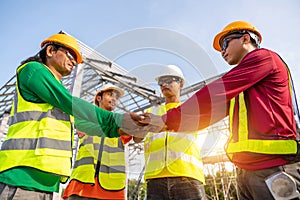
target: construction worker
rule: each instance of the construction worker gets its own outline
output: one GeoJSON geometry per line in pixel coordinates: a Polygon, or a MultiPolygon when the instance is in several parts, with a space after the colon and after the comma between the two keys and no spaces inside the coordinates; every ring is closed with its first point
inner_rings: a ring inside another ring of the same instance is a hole
{"type": "MultiPolygon", "coordinates": [[[[119,138],[109,138],[107,137],[103,138],[96,136],[89,136],[79,132],[80,138],[80,144],[75,164],[71,176],[71,180],[64,192],[63,197],[65,199],[71,200],[82,199],[125,199],[125,185],[126,181],[124,144],[131,140],[131,136],[122,136],[119,138]]],[[[122,89],[111,84],[105,84],[96,94],[93,103],[104,110],[113,111],[117,105],[119,99],[124,93],[122,89]]]]}
{"type": "MultiPolygon", "coordinates": [[[[178,133],[174,133],[170,131],[167,131],[156,134],[148,134],[144,142],[145,168],[145,174],[144,176],[147,183],[147,200],[190,199],[206,199],[205,195],[204,184],[205,180],[202,160],[200,156],[200,147],[197,143],[197,139],[199,135],[198,131],[191,132],[190,134],[178,133]]],[[[165,105],[150,108],[147,112],[159,115],[164,115],[167,111],[180,105],[180,93],[185,81],[182,71],[176,65],[168,65],[162,69],[156,80],[165,99],[165,105]]],[[[135,143],[141,140],[134,139],[135,143]]]]}
{"type": "Polygon", "coordinates": [[[10,117],[10,122],[7,136],[1,147],[0,154],[0,200],[12,199],[16,200],[23,199],[47,200],[53,198],[53,192],[58,192],[60,181],[64,182],[71,172],[72,144],[72,132],[71,119],[70,115],[74,116],[76,128],[89,134],[93,135],[113,137],[117,137],[125,131],[120,131],[120,127],[128,130],[135,126],[136,122],[132,122],[131,118],[135,120],[142,119],[134,113],[128,113],[122,114],[109,112],[76,97],[73,97],[61,82],[62,77],[70,74],[74,66],[82,62],[82,57],[76,39],[66,34],[61,33],[53,35],[41,42],[41,49],[36,55],[25,60],[21,64],[17,69],[16,76],[16,89],[10,117]]]}
{"type": "Polygon", "coordinates": [[[169,111],[161,117],[152,115],[147,117],[144,121],[150,120],[152,124],[160,125],[163,130],[184,131],[200,130],[207,127],[229,115],[230,127],[230,136],[226,148],[227,155],[237,167],[238,196],[240,200],[249,199],[255,200],[284,199],[298,198],[300,189],[300,164],[297,155],[297,136],[294,112],[297,108],[293,108],[292,97],[295,97],[291,76],[288,67],[279,55],[270,50],[259,47],[262,40],[261,34],[255,26],[245,21],[236,21],[229,24],[219,33],[214,38],[213,47],[220,52],[224,60],[230,65],[235,65],[231,70],[218,79],[208,84],[202,88],[180,106],[169,111]]]}

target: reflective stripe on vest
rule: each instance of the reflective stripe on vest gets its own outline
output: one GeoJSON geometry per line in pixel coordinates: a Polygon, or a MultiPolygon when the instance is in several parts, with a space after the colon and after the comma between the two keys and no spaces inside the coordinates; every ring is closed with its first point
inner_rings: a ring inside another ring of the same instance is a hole
{"type": "MultiPolygon", "coordinates": [[[[204,179],[203,166],[202,160],[200,156],[200,148],[196,142],[198,137],[199,132],[189,133],[183,133],[165,132],[156,134],[148,133],[144,143],[145,159],[146,166],[145,171],[145,179],[155,178],[160,177],[160,173],[166,168],[171,175],[172,176],[184,176],[194,178],[204,183],[204,179]]],[[[149,109],[148,112],[153,112],[151,113],[161,115],[166,113],[166,106],[161,106],[157,109],[149,109]]],[[[177,107],[180,104],[176,104],[177,107]]]]}
{"type": "Polygon", "coordinates": [[[55,150],[59,150],[66,151],[70,150],[69,146],[72,144],[68,141],[58,141],[54,139],[48,138],[38,138],[40,139],[35,138],[31,139],[32,138],[15,138],[17,139],[13,139],[5,140],[2,145],[1,150],[35,150],[36,148],[47,149],[45,148],[50,148],[55,150]]]}
{"type": "Polygon", "coordinates": [[[80,146],[72,173],[71,179],[75,179],[81,182],[86,183],[91,183],[93,184],[95,180],[94,177],[98,175],[99,183],[104,189],[111,190],[120,190],[125,188],[126,175],[125,172],[125,159],[124,146],[120,138],[101,138],[96,136],[87,136],[87,135],[81,138],[81,142],[80,146]],[[100,162],[99,173],[95,174],[97,171],[96,167],[97,165],[97,160],[99,157],[99,152],[101,158],[100,162]],[[101,149],[101,141],[104,139],[104,142],[102,148],[102,152],[98,151],[101,149]]]}
{"type": "MultiPolygon", "coordinates": [[[[167,155],[168,159],[175,161],[179,158],[182,160],[184,160],[186,162],[191,163],[199,168],[203,168],[203,163],[196,158],[187,154],[185,154],[181,152],[177,152],[167,151],[167,155]]],[[[154,152],[156,153],[152,153],[150,157],[151,157],[151,161],[158,161],[160,162],[165,159],[164,155],[159,152],[154,152]]],[[[150,162],[150,159],[148,159],[148,162],[150,162]]]]}
{"type": "Polygon", "coordinates": [[[248,139],[248,126],[247,111],[243,93],[240,93],[237,100],[233,98],[230,103],[229,120],[230,118],[230,134],[229,141],[227,146],[226,151],[230,158],[232,158],[232,153],[241,152],[250,152],[266,154],[296,154],[297,150],[296,140],[270,140],[248,139]],[[234,141],[233,136],[233,128],[237,128],[238,137],[239,139],[238,141],[234,141]],[[233,119],[235,112],[238,112],[238,124],[233,124],[235,123],[233,119]]]}
{"type": "Polygon", "coordinates": [[[54,119],[66,121],[70,121],[70,116],[68,115],[63,115],[59,114],[59,110],[56,108],[51,109],[53,110],[48,110],[47,112],[31,111],[24,112],[20,113],[17,113],[10,117],[10,120],[9,125],[14,125],[15,123],[29,121],[39,121],[44,118],[49,117],[54,119]]]}
{"type": "Polygon", "coordinates": [[[285,65],[288,72],[289,78],[289,86],[292,100],[293,108],[296,124],[297,137],[297,141],[299,141],[300,139],[300,115],[298,105],[298,103],[294,86],[294,83],[288,66],[282,58],[277,54],[278,56],[282,61],[285,65]]]}
{"type": "MultiPolygon", "coordinates": [[[[0,172],[9,169],[20,166],[26,166],[38,169],[47,172],[60,175],[65,177],[70,176],[72,151],[72,129],[70,116],[64,113],[60,110],[47,103],[37,103],[29,102],[22,98],[18,86],[18,79],[16,82],[16,90],[12,107],[7,137],[3,143],[0,153],[0,172]]],[[[26,64],[18,68],[18,73],[26,64]]]]}

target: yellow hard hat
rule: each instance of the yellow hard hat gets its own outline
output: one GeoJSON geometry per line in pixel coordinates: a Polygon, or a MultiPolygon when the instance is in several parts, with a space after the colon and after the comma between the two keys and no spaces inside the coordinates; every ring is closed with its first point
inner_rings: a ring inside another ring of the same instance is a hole
{"type": "Polygon", "coordinates": [[[245,21],[236,21],[227,25],[221,32],[216,35],[214,39],[213,46],[217,51],[221,51],[220,40],[226,35],[231,32],[238,31],[244,31],[242,30],[250,31],[254,33],[259,37],[261,43],[262,39],[262,37],[260,33],[256,27],[255,27],[251,24],[245,21]]]}
{"type": "Polygon", "coordinates": [[[97,101],[97,97],[99,94],[109,90],[115,90],[119,92],[120,93],[120,97],[124,95],[124,91],[120,88],[112,84],[108,84],[110,83],[106,84],[99,89],[96,94],[94,98],[94,104],[98,105],[99,107],[99,102],[97,101]]]}
{"type": "Polygon", "coordinates": [[[82,63],[82,55],[81,55],[77,41],[75,38],[69,35],[65,34],[55,34],[42,41],[41,46],[42,47],[46,44],[52,42],[61,44],[75,52],[76,56],[76,60],[78,64],[81,63],[82,63]]]}

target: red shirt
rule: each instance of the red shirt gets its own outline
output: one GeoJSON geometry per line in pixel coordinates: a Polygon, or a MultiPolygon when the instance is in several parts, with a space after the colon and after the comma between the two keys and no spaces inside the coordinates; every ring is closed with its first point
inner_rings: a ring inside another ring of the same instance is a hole
{"type": "MultiPolygon", "coordinates": [[[[170,130],[181,131],[188,131],[205,128],[222,119],[228,115],[230,100],[239,95],[239,93],[244,92],[248,116],[248,131],[249,139],[296,139],[296,130],[291,97],[289,86],[289,75],[285,65],[276,53],[266,49],[256,49],[245,56],[239,64],[223,76],[215,81],[203,87],[179,107],[171,110],[163,116],[163,119],[170,130]]],[[[239,167],[246,169],[262,169],[281,165],[289,162],[281,155],[268,155],[245,152],[235,153],[233,157],[233,162],[239,167]]],[[[237,135],[232,136],[237,138],[237,135]]]]}

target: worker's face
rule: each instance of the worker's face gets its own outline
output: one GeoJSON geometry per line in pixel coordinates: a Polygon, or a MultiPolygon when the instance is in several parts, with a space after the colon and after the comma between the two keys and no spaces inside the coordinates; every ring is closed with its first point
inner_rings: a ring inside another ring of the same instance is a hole
{"type": "Polygon", "coordinates": [[[109,91],[104,91],[100,97],[98,94],[97,99],[99,103],[99,107],[101,107],[101,108],[109,111],[113,111],[117,105],[118,102],[120,98],[120,93],[118,91],[114,90],[107,90],[109,91]]]}
{"type": "Polygon", "coordinates": [[[234,65],[239,64],[243,57],[244,57],[245,53],[244,45],[245,37],[246,35],[250,36],[247,34],[232,34],[224,37],[221,42],[222,51],[221,52],[222,56],[226,62],[230,65],[234,65]]]}
{"type": "Polygon", "coordinates": [[[183,86],[183,84],[179,77],[175,77],[169,76],[164,76],[159,79],[158,83],[160,86],[161,91],[164,96],[167,97],[176,96],[180,96],[180,91],[183,86]]]}
{"type": "Polygon", "coordinates": [[[77,65],[74,53],[71,53],[72,51],[66,48],[62,47],[54,47],[51,45],[50,44],[47,48],[47,60],[48,66],[56,75],[60,76],[60,77],[69,75],[72,71],[75,65],[77,65]]]}

